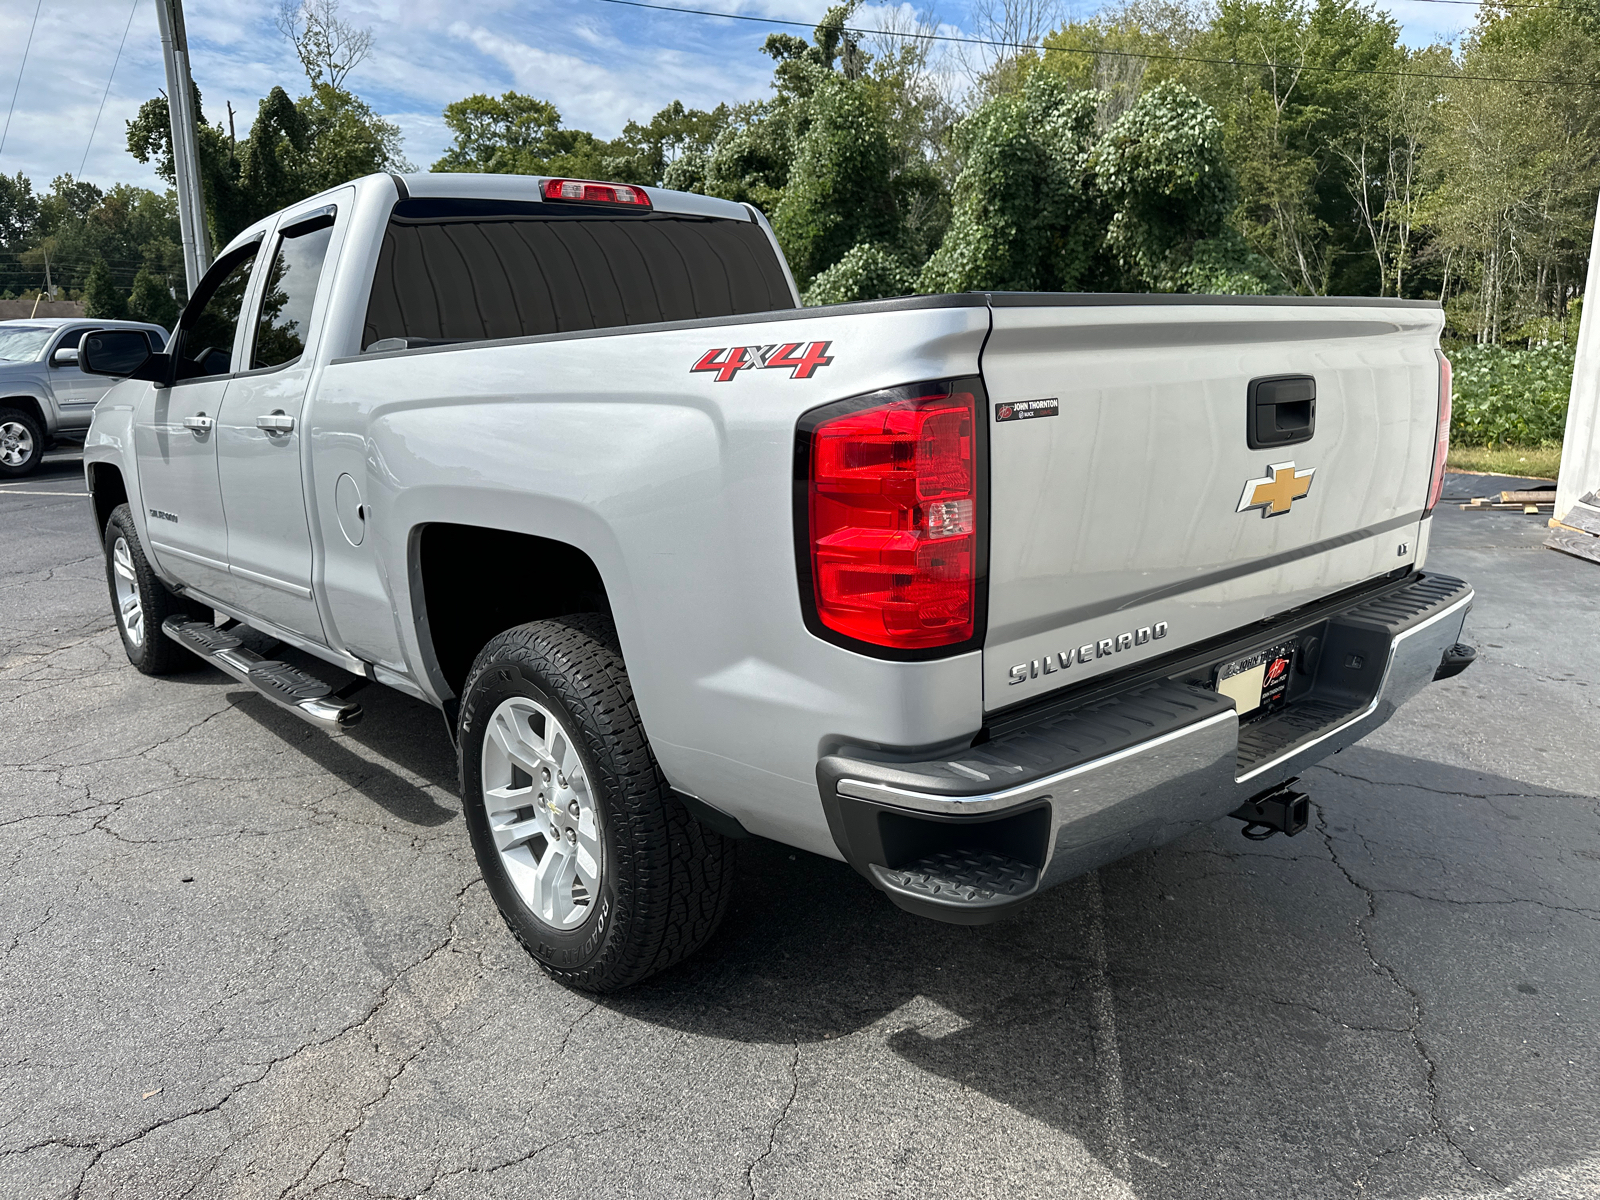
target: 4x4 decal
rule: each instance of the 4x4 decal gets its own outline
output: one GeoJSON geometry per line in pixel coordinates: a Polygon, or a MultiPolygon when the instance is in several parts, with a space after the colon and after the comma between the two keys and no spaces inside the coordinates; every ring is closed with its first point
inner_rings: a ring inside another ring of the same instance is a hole
{"type": "Polygon", "coordinates": [[[803,354],[798,354],[803,343],[789,343],[712,349],[708,351],[690,368],[691,372],[716,372],[716,382],[729,382],[741,371],[751,369],[790,369],[793,379],[810,379],[819,368],[832,364],[833,358],[827,354],[831,341],[809,342],[803,354]]]}

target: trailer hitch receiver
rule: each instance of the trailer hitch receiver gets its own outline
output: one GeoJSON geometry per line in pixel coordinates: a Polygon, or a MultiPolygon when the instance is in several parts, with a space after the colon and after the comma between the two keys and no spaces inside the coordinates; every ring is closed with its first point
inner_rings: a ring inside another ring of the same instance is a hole
{"type": "Polygon", "coordinates": [[[1232,812],[1231,816],[1244,822],[1243,835],[1252,840],[1262,841],[1279,832],[1292,837],[1307,828],[1309,817],[1309,797],[1304,793],[1290,790],[1297,777],[1285,781],[1251,798],[1232,812]]]}

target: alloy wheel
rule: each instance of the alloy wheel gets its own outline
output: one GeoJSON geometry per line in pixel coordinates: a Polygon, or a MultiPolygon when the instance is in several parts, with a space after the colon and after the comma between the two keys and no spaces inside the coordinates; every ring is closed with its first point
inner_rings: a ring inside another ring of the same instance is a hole
{"type": "Polygon", "coordinates": [[[575,742],[553,711],[530,698],[514,697],[501,702],[489,719],[482,747],[483,802],[502,865],[522,901],[542,923],[559,930],[575,928],[588,916],[599,891],[605,853],[597,804],[575,742]]]}
{"type": "Polygon", "coordinates": [[[0,465],[11,467],[19,467],[27,463],[34,453],[34,440],[32,432],[23,423],[16,421],[7,421],[0,424],[0,465]]]}
{"type": "Polygon", "coordinates": [[[143,609],[139,594],[137,577],[129,545],[124,537],[118,535],[113,546],[113,569],[118,617],[129,643],[135,647],[142,646],[145,634],[143,609]]]}

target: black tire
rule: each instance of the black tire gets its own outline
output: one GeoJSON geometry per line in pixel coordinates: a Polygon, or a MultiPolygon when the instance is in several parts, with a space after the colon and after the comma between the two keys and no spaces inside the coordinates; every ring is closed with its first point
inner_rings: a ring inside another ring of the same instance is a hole
{"type": "Polygon", "coordinates": [[[550,976],[565,985],[592,992],[619,991],[671,966],[701,947],[717,928],[727,908],[734,871],[734,843],[695,821],[670,791],[646,740],[611,621],[597,614],[580,614],[518,626],[494,637],[480,653],[467,679],[460,712],[459,739],[462,793],[469,832],[486,885],[513,935],[550,976]],[[491,831],[483,777],[483,748],[490,721],[502,704],[517,697],[544,706],[569,733],[588,780],[604,850],[597,891],[579,925],[562,929],[547,923],[525,902],[511,878],[491,831]]]}
{"type": "Polygon", "coordinates": [[[124,502],[113,510],[104,531],[103,546],[108,586],[113,610],[128,660],[137,670],[148,675],[162,675],[198,667],[201,660],[167,637],[160,629],[167,616],[178,615],[199,619],[203,611],[171,591],[156,577],[143,550],[129,505],[124,502]],[[142,622],[137,636],[131,631],[119,594],[118,545],[125,547],[132,578],[128,581],[137,595],[142,622]]]}
{"type": "Polygon", "coordinates": [[[22,410],[0,406],[0,477],[11,478],[26,476],[38,468],[46,448],[44,432],[36,418],[22,410]]]}

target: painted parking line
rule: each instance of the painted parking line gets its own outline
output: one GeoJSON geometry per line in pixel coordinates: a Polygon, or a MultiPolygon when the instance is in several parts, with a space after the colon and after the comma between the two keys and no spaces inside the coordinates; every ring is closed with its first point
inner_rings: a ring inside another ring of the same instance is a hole
{"type": "Polygon", "coordinates": [[[73,497],[88,497],[90,493],[24,490],[13,490],[0,487],[0,495],[50,496],[73,497]]]}

